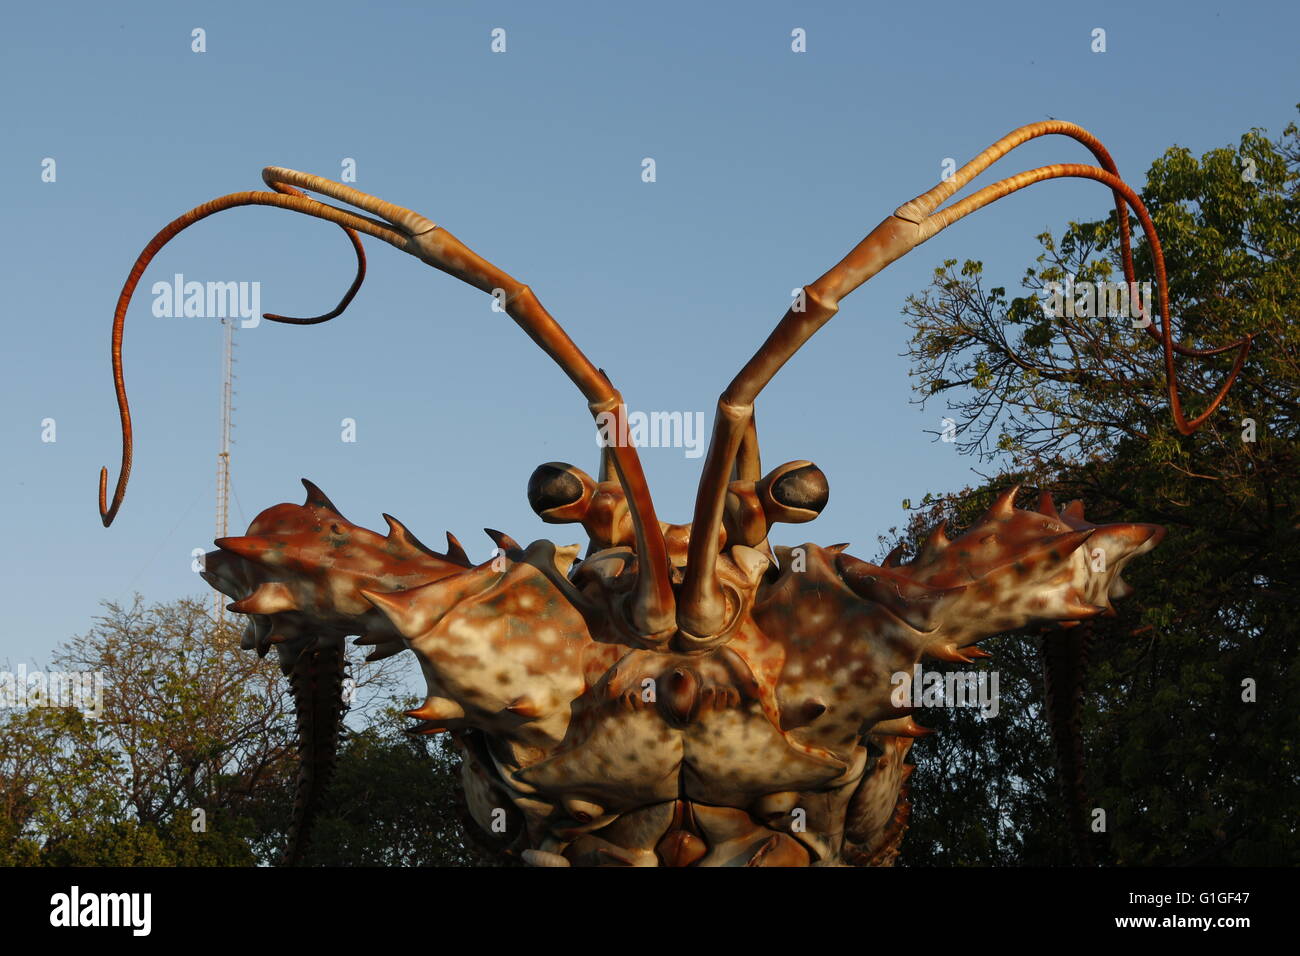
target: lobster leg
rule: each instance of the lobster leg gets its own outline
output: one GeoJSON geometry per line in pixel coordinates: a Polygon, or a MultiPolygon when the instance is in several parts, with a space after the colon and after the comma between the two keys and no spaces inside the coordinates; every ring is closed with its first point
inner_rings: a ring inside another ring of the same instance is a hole
{"type": "Polygon", "coordinates": [[[1095,862],[1087,819],[1087,802],[1082,734],[1083,685],[1092,636],[1090,627],[1085,625],[1059,635],[1053,634],[1041,640],[1039,650],[1044,679],[1044,717],[1048,723],[1055,748],[1072,857],[1077,865],[1094,866],[1095,862]]]}
{"type": "Polygon", "coordinates": [[[295,712],[299,768],[288,844],[281,860],[281,865],[300,866],[310,842],[312,827],[319,813],[334,770],[343,716],[347,708],[343,698],[343,684],[346,656],[342,641],[310,637],[306,641],[279,645],[280,665],[289,681],[295,712]]]}

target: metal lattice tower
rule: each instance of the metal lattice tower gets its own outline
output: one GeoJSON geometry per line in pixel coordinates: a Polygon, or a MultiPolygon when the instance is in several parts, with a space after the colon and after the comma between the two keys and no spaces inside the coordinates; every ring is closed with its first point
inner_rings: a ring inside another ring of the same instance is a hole
{"type": "MultiPolygon", "coordinates": [[[[222,320],[224,343],[223,347],[220,446],[217,458],[216,505],[216,537],[221,538],[228,536],[229,499],[231,486],[230,453],[233,409],[234,319],[226,318],[222,320]]],[[[219,591],[214,596],[215,619],[223,623],[225,615],[225,598],[219,591]]]]}

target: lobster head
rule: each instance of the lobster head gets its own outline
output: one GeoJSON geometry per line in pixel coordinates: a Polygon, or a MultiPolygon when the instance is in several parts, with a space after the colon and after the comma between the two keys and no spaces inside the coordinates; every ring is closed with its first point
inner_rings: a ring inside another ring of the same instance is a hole
{"type": "MultiPolygon", "coordinates": [[[[1160,538],[1155,525],[1089,525],[1076,504],[1057,514],[1047,495],[1036,512],[1015,509],[1011,488],[963,535],[949,542],[941,525],[908,564],[891,555],[880,567],[850,556],[842,546],[767,547],[769,523],[813,518],[829,499],[825,477],[812,463],[800,461],[782,465],[757,482],[732,482],[717,562],[726,608],[726,627],[706,641],[680,630],[652,640],[634,630],[638,558],[617,483],[595,481],[571,464],[547,463],[529,480],[528,499],[543,521],[582,523],[590,541],[586,551],[540,539],[525,547],[492,529],[493,555],[474,565],[451,533],[444,554],[427,547],[390,515],[387,536],[354,525],[309,481],[304,505],[280,504],[258,515],[245,536],[219,539],[206,561],[205,579],[235,600],[229,609],[249,615],[243,645],[264,654],[274,647],[286,672],[324,652],[339,660],[346,636],[372,648],[369,661],[412,650],[426,682],[426,700],[408,713],[414,734],[452,733],[464,754],[469,815],[488,834],[507,807],[515,838],[538,860],[700,863],[755,857],[774,864],[888,857],[910,738],[925,733],[891,697],[896,677],[924,659],[974,660],[980,638],[1031,624],[1073,624],[1104,612],[1123,589],[1118,570],[1160,538]]],[[[682,590],[690,543],[688,526],[664,525],[676,594],[682,590]]]]}
{"type": "Polygon", "coordinates": [[[347,233],[357,254],[358,276],[336,309],[315,319],[265,315],[271,321],[310,325],[339,315],[356,293],[366,270],[359,234],[374,236],[491,295],[578,387],[606,437],[598,479],[565,462],[540,465],[527,485],[531,507],[545,522],[582,524],[589,547],[537,541],[526,547],[495,531],[493,557],[475,565],[451,534],[444,553],[427,548],[391,516],[385,536],[351,524],[310,482],[304,505],[280,504],[258,515],[245,536],[218,539],[204,576],[250,618],[243,643],[265,655],[274,646],[294,692],[303,760],[294,833],[309,830],[337,738],[344,639],[356,635],[376,659],[410,649],[419,658],[427,699],[411,712],[418,733],[450,732],[464,755],[467,811],[490,834],[505,815],[511,839],[533,863],[612,862],[625,864],[890,862],[906,823],[906,754],[912,737],[924,732],[890,696],[892,678],[925,658],[970,661],[984,636],[1036,624],[1071,626],[1105,612],[1128,589],[1118,573],[1161,538],[1156,525],[1090,525],[1076,503],[1059,513],[1047,496],[1035,511],[1015,509],[1013,488],[955,541],[936,528],[913,560],[869,564],[834,546],[773,547],[772,525],[813,520],[830,500],[826,476],[808,460],[762,472],[753,403],[775,374],[838,310],[841,299],[906,252],[980,207],[1041,180],[1071,176],[1102,182],[1115,194],[1126,280],[1134,282],[1128,215],[1134,209],[1151,246],[1163,319],[1144,326],[1163,348],[1171,411],[1177,430],[1188,435],[1221,404],[1250,347],[1250,339],[1202,352],[1172,342],[1163,258],[1149,215],[1100,142],[1075,125],[1051,120],[1015,130],[938,185],[895,210],[828,272],[801,290],[777,327],[721,394],[692,516],[683,525],[659,521],[635,445],[628,441],[623,397],[542,306],[533,291],[424,217],[343,184],[276,166],[262,171],[270,191],[233,193],[195,208],[166,226],[141,252],[119,298],[113,329],[113,367],[123,434],[122,469],[110,504],[106,468],[100,476],[100,515],[108,526],[122,502],[131,466],[132,436],[121,363],[122,328],[133,291],[152,258],[178,232],[224,208],[271,205],[335,223],[347,233]],[[1010,149],[1047,133],[1070,136],[1090,149],[1099,165],[1058,164],[1019,174],[941,209],[948,198],[1010,149]],[[1173,354],[1207,357],[1236,347],[1236,364],[1205,412],[1189,421],[1182,413],[1173,354]],[[367,215],[312,199],[304,189],[358,208],[367,215]]]}

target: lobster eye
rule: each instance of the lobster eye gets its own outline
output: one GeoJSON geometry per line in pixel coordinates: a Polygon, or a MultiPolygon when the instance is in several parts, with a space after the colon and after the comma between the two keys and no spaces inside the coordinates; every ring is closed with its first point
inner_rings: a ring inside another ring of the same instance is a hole
{"type": "Polygon", "coordinates": [[[537,466],[528,482],[527,495],[531,507],[543,520],[552,523],[564,523],[581,521],[587,510],[595,490],[595,482],[584,472],[575,466],[561,462],[552,462],[537,466]]]}
{"type": "Polygon", "coordinates": [[[829,495],[829,485],[824,473],[811,462],[795,461],[779,466],[762,479],[757,488],[761,502],[770,522],[798,523],[809,521],[818,516],[828,503],[829,495]]]}

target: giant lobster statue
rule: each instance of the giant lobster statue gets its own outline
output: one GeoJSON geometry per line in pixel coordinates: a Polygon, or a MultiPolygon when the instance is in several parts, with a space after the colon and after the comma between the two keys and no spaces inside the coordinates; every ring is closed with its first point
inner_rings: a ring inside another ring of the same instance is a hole
{"type": "Polygon", "coordinates": [[[288,862],[300,860],[331,773],[341,722],[346,637],[374,648],[368,659],[414,651],[427,683],[427,699],[410,713],[418,733],[448,733],[463,757],[463,785],[469,817],[500,847],[534,865],[886,865],[896,858],[908,815],[908,747],[924,731],[893,698],[893,678],[923,660],[972,660],[982,638],[1035,625],[1069,626],[1108,613],[1128,589],[1119,575],[1127,561],[1155,547],[1164,531],[1149,524],[1091,524],[1077,503],[1058,511],[1047,493],[1032,511],[1015,508],[1016,488],[1006,490],[972,528],[950,541],[940,525],[912,561],[872,565],[836,546],[773,547],[771,525],[811,521],[828,504],[828,480],[814,464],[798,459],[762,473],[754,415],[754,400],[778,370],[836,312],[841,299],[894,260],[970,212],[1034,182],[1064,176],[1097,180],[1115,193],[1127,280],[1134,281],[1127,209],[1134,209],[1152,250],[1162,316],[1147,329],[1163,348],[1171,413],[1185,435],[1218,408],[1250,349],[1250,338],[1220,349],[1198,350],[1173,343],[1163,257],[1150,217],[1099,141],[1074,124],[1053,121],[1026,126],[1004,137],[942,183],[890,214],[838,264],[805,288],[767,340],[722,393],[691,521],[674,525],[658,519],[637,452],[627,436],[624,398],[543,307],[533,292],[424,217],[339,183],[275,166],[263,170],[269,190],[234,193],[195,208],[165,227],[139,256],[120,295],[113,325],[113,364],[123,431],[122,468],[111,505],[106,501],[107,469],[100,476],[100,516],[108,526],[121,504],[131,464],[131,428],[121,366],[122,327],[133,290],[155,253],[178,232],[219,210],[253,204],[276,206],[334,222],[346,230],[358,255],[358,277],[335,311],[309,320],[268,314],[272,321],[309,324],[339,315],[359,288],[366,262],[357,233],[373,235],[490,294],[575,383],[608,434],[596,479],[564,462],[540,465],[528,483],[529,502],[544,522],[582,524],[587,549],[539,540],[525,547],[495,531],[495,557],[476,566],[450,533],[446,554],[429,549],[390,515],[386,536],[351,524],[310,481],[304,505],[279,504],[258,515],[244,536],[219,539],[203,576],[249,618],[243,645],[263,655],[274,647],[296,703],[301,767],[288,862]],[[940,210],[941,204],[1002,155],[1031,138],[1064,134],[1089,147],[1099,165],[1052,165],[1021,173],[940,210]],[[1234,348],[1236,364],[1208,408],[1190,421],[1182,414],[1173,355],[1208,356],[1234,348]],[[368,216],[308,198],[303,189],[349,204],[368,216]]]}

